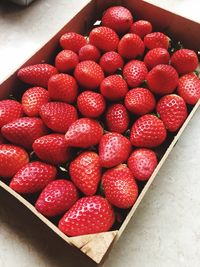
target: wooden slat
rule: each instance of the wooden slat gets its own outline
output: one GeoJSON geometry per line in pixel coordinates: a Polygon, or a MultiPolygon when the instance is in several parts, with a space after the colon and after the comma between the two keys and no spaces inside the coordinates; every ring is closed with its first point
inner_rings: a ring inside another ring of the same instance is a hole
{"type": "Polygon", "coordinates": [[[70,242],[88,256],[94,260],[95,258],[95,262],[99,264],[106,253],[110,246],[114,240],[118,232],[119,231],[109,231],[111,232],[107,232],[96,234],[87,235],[70,238],[70,242]]]}

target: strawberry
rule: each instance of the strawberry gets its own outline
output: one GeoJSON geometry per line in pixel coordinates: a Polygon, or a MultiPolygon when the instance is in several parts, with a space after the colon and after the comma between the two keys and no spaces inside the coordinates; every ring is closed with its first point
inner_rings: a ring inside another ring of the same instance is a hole
{"type": "Polygon", "coordinates": [[[81,47],[82,47],[87,44],[87,42],[85,38],[81,35],[77,33],[73,32],[68,32],[64,34],[63,34],[60,39],[60,44],[63,49],[67,50],[71,50],[76,53],[78,53],[81,47]]]}
{"type": "Polygon", "coordinates": [[[114,105],[110,106],[106,113],[106,124],[108,128],[108,130],[112,132],[123,133],[128,129],[129,122],[130,120],[129,115],[124,105],[120,104],[112,104],[114,105]]]}
{"type": "Polygon", "coordinates": [[[0,103],[0,128],[6,124],[15,120],[23,116],[23,109],[22,105],[18,102],[14,100],[1,100],[0,103]]]}
{"type": "Polygon", "coordinates": [[[137,60],[130,60],[124,67],[123,72],[123,76],[127,83],[130,87],[136,87],[140,85],[146,78],[146,74],[147,76],[148,71],[144,62],[137,60]]]}
{"type": "Polygon", "coordinates": [[[169,41],[170,41],[169,37],[164,34],[161,32],[155,32],[147,34],[144,38],[144,44],[146,48],[150,49],[159,48],[163,48],[168,49],[169,47],[169,41]]]}
{"type": "Polygon", "coordinates": [[[200,98],[200,81],[198,77],[193,73],[191,73],[183,76],[179,79],[178,88],[178,93],[184,100],[187,104],[195,105],[200,98]]]}
{"type": "Polygon", "coordinates": [[[154,96],[148,89],[142,88],[135,88],[127,92],[125,99],[125,105],[128,110],[133,113],[139,116],[152,112],[155,107],[156,103],[155,97],[154,96]]]}
{"type": "Polygon", "coordinates": [[[60,102],[51,102],[42,106],[40,110],[40,115],[43,121],[47,126],[47,127],[56,132],[62,133],[66,133],[70,125],[78,119],[78,116],[77,111],[75,107],[69,104],[60,102]]]}
{"type": "Polygon", "coordinates": [[[47,130],[44,124],[40,118],[36,118],[25,117],[17,119],[3,126],[1,130],[2,135],[8,140],[14,144],[21,146],[31,151],[33,142],[38,138],[46,134],[47,130]]]}
{"type": "Polygon", "coordinates": [[[99,146],[99,154],[101,166],[106,168],[110,168],[115,166],[126,161],[131,151],[131,144],[129,140],[121,134],[112,132],[113,133],[108,133],[104,135],[101,139],[99,146]]]}
{"type": "Polygon", "coordinates": [[[65,136],[68,145],[74,147],[78,147],[85,148],[96,145],[99,143],[101,138],[103,134],[103,130],[101,126],[98,121],[92,119],[86,118],[81,118],[74,122],[69,128],[65,136]]]}
{"type": "Polygon", "coordinates": [[[119,38],[115,31],[114,31],[110,28],[102,26],[101,26],[93,29],[92,30],[89,34],[89,42],[96,47],[101,50],[105,52],[110,51],[116,51],[119,42],[119,38]]]}
{"type": "Polygon", "coordinates": [[[47,217],[53,217],[61,214],[65,212],[71,208],[74,203],[78,200],[78,192],[76,188],[73,184],[72,182],[66,180],[60,179],[59,180],[55,180],[51,182],[44,188],[36,202],[35,207],[40,213],[47,217]]]}
{"type": "Polygon", "coordinates": [[[104,98],[101,94],[95,92],[89,91],[84,91],[78,96],[77,103],[78,108],[81,114],[86,117],[90,117],[92,118],[99,117],[104,112],[106,105],[104,98]]]}
{"type": "Polygon", "coordinates": [[[122,58],[118,53],[114,51],[112,51],[104,53],[100,59],[100,61],[99,63],[104,72],[108,74],[114,74],[118,69],[122,69],[124,65],[124,62],[122,58]]]}
{"type": "Polygon", "coordinates": [[[133,59],[139,56],[142,56],[144,52],[144,44],[142,40],[138,35],[131,33],[126,33],[121,39],[118,45],[118,53],[123,57],[127,59],[133,59]]]}
{"type": "Polygon", "coordinates": [[[47,103],[50,101],[49,92],[45,89],[41,87],[33,87],[27,90],[26,90],[22,97],[22,102],[23,110],[26,115],[30,117],[34,117],[39,115],[39,112],[42,105],[47,103]]]}
{"type": "Polygon", "coordinates": [[[170,56],[168,51],[164,48],[155,48],[149,51],[148,51],[144,58],[144,62],[149,70],[156,66],[156,65],[163,64],[169,64],[170,56]]]}
{"type": "Polygon", "coordinates": [[[165,127],[163,122],[155,116],[150,114],[146,114],[137,119],[133,125],[131,129],[131,131],[130,140],[133,146],[140,147],[145,147],[149,148],[156,147],[162,144],[165,140],[167,135],[165,127]]]}
{"type": "Polygon", "coordinates": [[[131,207],[135,202],[138,196],[138,188],[137,184],[134,179],[133,175],[129,168],[123,165],[120,165],[112,169],[107,170],[104,174],[102,178],[102,184],[106,198],[110,203],[119,208],[126,209],[131,207]]]}
{"type": "Polygon", "coordinates": [[[88,44],[84,46],[79,50],[79,60],[82,61],[88,60],[92,60],[96,62],[98,62],[100,58],[100,53],[98,49],[94,46],[90,44],[88,44]]]}
{"type": "Polygon", "coordinates": [[[53,75],[58,73],[57,69],[51,65],[47,64],[38,64],[34,65],[31,65],[20,69],[17,74],[18,78],[24,82],[35,86],[45,87],[45,88],[47,87],[49,78],[53,75]]]}
{"type": "Polygon", "coordinates": [[[55,101],[60,101],[68,103],[73,103],[75,100],[77,96],[78,92],[78,86],[76,80],[71,76],[67,74],[55,74],[57,75],[53,75],[49,80],[48,85],[48,90],[50,98],[55,101]]]}
{"type": "Polygon", "coordinates": [[[71,50],[62,50],[62,51],[58,53],[55,59],[55,66],[59,72],[66,72],[66,73],[70,72],[74,70],[79,61],[79,58],[77,54],[71,50]]]}
{"type": "Polygon", "coordinates": [[[62,232],[69,236],[78,236],[82,235],[99,233],[108,231],[112,226],[114,222],[115,218],[114,212],[111,206],[108,201],[104,198],[100,196],[91,196],[87,197],[84,197],[80,199],[72,206],[70,210],[66,212],[59,222],[58,227],[62,232]]]}
{"type": "Polygon", "coordinates": [[[82,153],[71,162],[69,168],[69,173],[71,178],[73,182],[85,195],[90,196],[95,194],[97,190],[98,185],[101,178],[101,168],[98,154],[94,152],[87,151],[82,153]]]}
{"type": "Polygon", "coordinates": [[[112,101],[116,101],[124,98],[128,90],[128,87],[124,79],[119,75],[111,75],[109,76],[108,76],[101,82],[100,87],[101,94],[107,99],[112,101]]]}
{"type": "Polygon", "coordinates": [[[88,89],[94,89],[98,87],[103,79],[104,79],[104,74],[102,69],[96,62],[89,60],[85,60],[87,61],[83,61],[78,64],[75,69],[74,75],[79,84],[84,87],[88,89]]]}
{"type": "Polygon", "coordinates": [[[158,114],[163,122],[165,126],[169,131],[174,132],[178,130],[181,126],[187,117],[188,114],[186,105],[184,101],[180,96],[173,94],[169,95],[167,95],[162,97],[159,101],[156,108],[158,114]]]}
{"type": "Polygon", "coordinates": [[[198,58],[196,54],[193,50],[185,49],[181,49],[173,53],[173,54],[171,58],[171,65],[176,69],[179,74],[184,74],[192,72],[198,67],[198,58]]]}
{"type": "Polygon", "coordinates": [[[50,181],[54,180],[57,172],[55,167],[54,167],[50,165],[39,161],[34,161],[36,162],[30,162],[25,165],[17,172],[13,178],[10,183],[10,187],[15,191],[22,194],[26,194],[35,193],[45,188],[50,181]]]}
{"type": "Polygon", "coordinates": [[[161,64],[156,66],[148,73],[148,74],[146,78],[148,87],[153,93],[163,95],[173,93],[176,88],[178,84],[178,75],[176,71],[172,66],[168,65],[161,64]]]}
{"type": "Polygon", "coordinates": [[[23,166],[29,162],[29,157],[27,153],[24,149],[17,146],[12,145],[8,144],[0,144],[0,176],[4,178],[10,178],[16,174],[18,170],[22,168],[23,166]]]}
{"type": "Polygon", "coordinates": [[[151,33],[152,31],[152,26],[150,22],[145,20],[139,20],[135,22],[131,25],[130,30],[130,32],[138,35],[139,36],[143,39],[146,35],[151,33]]]}
{"type": "Polygon", "coordinates": [[[69,160],[70,154],[70,150],[65,139],[65,137],[63,134],[59,134],[53,133],[55,134],[51,134],[43,136],[35,140],[33,144],[33,149],[38,158],[43,161],[54,165],[65,163],[69,160]]]}
{"type": "Polygon", "coordinates": [[[102,25],[110,28],[117,32],[119,34],[123,34],[127,32],[133,22],[133,17],[130,11],[126,8],[122,6],[114,6],[109,8],[108,8],[103,15],[102,20],[102,25]]]}
{"type": "Polygon", "coordinates": [[[156,154],[153,150],[142,148],[141,149],[137,149],[134,151],[133,151],[128,160],[128,166],[132,173],[136,180],[145,181],[149,179],[151,176],[157,165],[157,158],[156,154]]]}

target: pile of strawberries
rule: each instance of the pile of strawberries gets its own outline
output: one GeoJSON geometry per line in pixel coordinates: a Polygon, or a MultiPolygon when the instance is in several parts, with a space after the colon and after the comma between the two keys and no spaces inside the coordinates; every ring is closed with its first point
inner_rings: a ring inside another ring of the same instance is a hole
{"type": "Polygon", "coordinates": [[[22,195],[39,194],[35,206],[40,213],[47,217],[59,218],[58,228],[68,236],[74,236],[102,232],[111,229],[115,221],[116,213],[130,208],[135,202],[138,196],[138,181],[147,181],[151,176],[158,163],[157,155],[154,150],[165,142],[168,132],[176,133],[187,117],[189,105],[194,105],[200,98],[200,80],[194,72],[198,65],[198,58],[194,51],[186,49],[180,49],[170,55],[169,51],[170,43],[169,37],[160,32],[152,32],[152,26],[150,22],[142,20],[134,21],[131,12],[126,8],[119,6],[114,6],[104,12],[100,26],[94,27],[87,38],[75,32],[68,32],[60,37],[60,44],[63,50],[56,55],[55,62],[55,67],[49,64],[38,64],[25,67],[18,71],[18,78],[26,84],[34,86],[25,91],[21,99],[21,103],[15,100],[0,100],[0,125],[1,129],[0,160],[0,176],[5,182],[9,182],[11,188],[22,195]]]}

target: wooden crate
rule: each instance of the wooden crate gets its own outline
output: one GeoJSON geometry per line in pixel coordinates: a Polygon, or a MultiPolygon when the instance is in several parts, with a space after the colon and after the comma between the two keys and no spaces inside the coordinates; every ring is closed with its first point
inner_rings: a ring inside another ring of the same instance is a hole
{"type": "MultiPolygon", "coordinates": [[[[58,47],[58,40],[63,33],[70,31],[75,31],[86,35],[89,30],[104,9],[105,10],[108,6],[119,4],[129,8],[137,18],[146,19],[152,22],[154,29],[162,31],[177,40],[179,40],[183,43],[185,47],[193,49],[197,51],[200,47],[200,25],[193,21],[187,19],[148,3],[144,1],[132,0],[113,1],[99,0],[92,0],[70,21],[68,21],[58,33],[35,54],[27,61],[22,65],[25,66],[42,62],[51,62],[54,57],[58,47]]],[[[157,167],[140,194],[136,202],[132,208],[121,226],[118,230],[103,233],[74,237],[68,237],[61,232],[54,224],[38,212],[30,203],[0,180],[0,188],[5,190],[19,201],[31,211],[36,216],[59,236],[70,245],[77,248],[85,254],[86,256],[91,258],[95,264],[102,264],[113,245],[119,238],[130,221],[152,182],[176,143],[200,104],[200,100],[192,109],[187,119],[177,134],[168,140],[168,146],[165,150],[165,152],[157,167]]],[[[15,90],[20,93],[20,89],[23,84],[17,79],[16,72],[0,85],[0,99],[4,99],[15,90]]]]}

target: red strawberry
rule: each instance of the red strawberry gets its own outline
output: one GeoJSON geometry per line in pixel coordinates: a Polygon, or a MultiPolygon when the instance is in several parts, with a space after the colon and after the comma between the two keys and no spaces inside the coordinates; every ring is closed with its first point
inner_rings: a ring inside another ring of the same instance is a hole
{"type": "Polygon", "coordinates": [[[103,134],[103,130],[100,124],[95,120],[87,118],[81,118],[74,122],[69,128],[65,136],[68,145],[73,147],[77,147],[86,148],[91,146],[96,145],[99,143],[101,138],[103,134]]]}
{"type": "Polygon", "coordinates": [[[147,34],[144,38],[144,42],[145,46],[149,49],[159,48],[163,48],[168,49],[169,45],[169,41],[170,41],[169,37],[164,34],[160,32],[152,32],[154,33],[147,34]]]}
{"type": "Polygon", "coordinates": [[[84,46],[79,50],[79,60],[82,61],[88,60],[92,60],[96,62],[98,62],[98,61],[100,57],[100,53],[98,49],[94,46],[90,44],[88,44],[84,46]]]}
{"type": "Polygon", "coordinates": [[[159,115],[165,126],[169,131],[174,132],[178,130],[181,126],[187,117],[188,114],[186,105],[184,101],[180,96],[173,94],[169,95],[167,95],[161,98],[158,103],[156,108],[159,115]]]}
{"type": "Polygon", "coordinates": [[[68,72],[66,73],[73,71],[78,63],[79,62],[79,58],[77,54],[71,50],[61,50],[63,51],[59,52],[55,59],[55,66],[58,70],[60,72],[68,72]]]}
{"type": "Polygon", "coordinates": [[[41,119],[37,118],[34,118],[24,117],[18,119],[3,126],[1,130],[2,133],[5,138],[14,144],[25,147],[26,149],[31,150],[33,142],[38,138],[46,134],[47,130],[44,124],[41,119]]]}
{"type": "Polygon", "coordinates": [[[23,116],[23,109],[22,105],[18,102],[14,100],[1,100],[0,103],[0,128],[6,124],[15,120],[23,116]]]}
{"type": "Polygon", "coordinates": [[[103,80],[100,86],[100,90],[102,95],[106,98],[113,101],[116,101],[124,98],[128,90],[128,87],[124,79],[119,75],[110,75],[103,80]]]}
{"type": "Polygon", "coordinates": [[[112,132],[114,133],[108,133],[104,135],[101,139],[99,146],[99,154],[101,166],[107,168],[113,167],[117,165],[126,161],[131,151],[131,144],[129,140],[121,134],[112,132]]]}
{"type": "Polygon", "coordinates": [[[20,69],[17,74],[18,78],[24,82],[32,85],[44,87],[46,88],[47,87],[49,78],[53,75],[58,73],[57,69],[51,65],[47,64],[38,64],[34,65],[31,65],[20,69]]]}
{"type": "Polygon", "coordinates": [[[105,52],[110,51],[116,51],[119,42],[119,38],[115,31],[114,31],[110,28],[101,26],[93,29],[92,30],[89,35],[89,42],[96,47],[101,50],[105,52]]]}
{"type": "Polygon", "coordinates": [[[128,128],[129,122],[130,121],[128,113],[124,105],[120,104],[112,104],[114,105],[110,106],[106,114],[106,123],[109,131],[114,132],[120,133],[124,133],[128,128]]]}
{"type": "Polygon", "coordinates": [[[87,42],[85,38],[81,35],[75,32],[68,32],[64,34],[63,34],[60,39],[60,44],[62,48],[67,50],[71,50],[76,53],[80,50],[80,48],[87,44],[87,42]]]}
{"type": "Polygon", "coordinates": [[[118,46],[118,53],[123,57],[127,59],[133,59],[139,56],[142,56],[144,52],[144,44],[142,40],[138,35],[131,33],[126,33],[121,39],[118,46]]]}
{"type": "Polygon", "coordinates": [[[106,105],[104,98],[101,94],[95,92],[89,91],[83,91],[78,97],[77,102],[78,108],[82,115],[86,117],[90,117],[92,118],[99,117],[104,112],[106,105]]]}
{"type": "Polygon", "coordinates": [[[58,134],[54,133],[56,134],[51,134],[43,136],[35,140],[33,144],[33,149],[36,154],[40,160],[41,160],[54,165],[65,163],[69,160],[70,154],[70,150],[65,139],[65,136],[61,134],[58,134]]]}
{"type": "Polygon", "coordinates": [[[200,81],[198,77],[193,73],[192,73],[182,76],[179,80],[178,89],[178,93],[184,100],[187,104],[195,105],[200,98],[200,81]]]}
{"type": "Polygon", "coordinates": [[[144,62],[137,60],[130,60],[124,67],[123,72],[123,76],[127,83],[130,87],[136,87],[140,85],[146,78],[146,74],[147,76],[148,71],[144,62]]]}
{"type": "Polygon", "coordinates": [[[78,86],[76,80],[71,76],[67,74],[55,74],[57,75],[53,75],[49,80],[48,84],[48,88],[49,96],[50,96],[52,100],[65,102],[69,103],[73,103],[75,100],[77,96],[78,92],[78,86]]]}
{"type": "Polygon", "coordinates": [[[91,196],[89,197],[84,197],[80,199],[74,204],[70,210],[66,212],[59,222],[58,228],[64,233],[69,236],[77,236],[96,233],[105,232],[109,230],[112,226],[114,222],[115,218],[114,212],[111,206],[106,199],[100,196],[91,196]]]}
{"type": "Polygon", "coordinates": [[[47,127],[56,132],[62,133],[66,133],[70,125],[78,119],[77,109],[73,106],[65,103],[59,102],[51,102],[42,106],[40,111],[40,115],[43,121],[47,126],[47,127]]]}
{"type": "Polygon", "coordinates": [[[137,180],[144,181],[148,180],[151,176],[157,165],[157,159],[156,154],[153,150],[142,148],[141,149],[137,149],[134,151],[133,151],[128,160],[128,166],[131,171],[132,171],[133,175],[137,180]]]}
{"type": "Polygon", "coordinates": [[[117,70],[121,68],[122,69],[124,65],[124,62],[122,58],[118,53],[114,51],[109,51],[111,52],[107,52],[104,54],[102,56],[99,63],[104,72],[108,74],[114,74],[117,70]]]}
{"type": "Polygon", "coordinates": [[[132,173],[129,168],[123,165],[120,165],[112,169],[107,170],[104,174],[102,178],[102,183],[106,199],[112,204],[117,207],[119,208],[126,209],[131,207],[135,202],[137,198],[138,194],[138,187],[135,181],[132,173]]]}
{"type": "Polygon", "coordinates": [[[75,69],[74,75],[79,84],[84,87],[90,89],[94,89],[98,87],[103,79],[104,79],[104,75],[103,71],[99,65],[95,62],[90,60],[85,60],[87,61],[83,61],[78,64],[75,69]]]}
{"type": "Polygon", "coordinates": [[[145,20],[139,20],[135,22],[131,25],[130,32],[136,34],[141,38],[143,39],[146,35],[151,33],[152,31],[152,26],[150,22],[145,20]]]}
{"type": "Polygon", "coordinates": [[[73,184],[72,182],[65,180],[61,179],[50,182],[45,188],[44,188],[36,202],[35,207],[40,213],[47,217],[53,217],[61,214],[65,212],[71,208],[74,203],[78,200],[78,192],[76,188],[73,184]]]}
{"type": "Polygon", "coordinates": [[[184,74],[192,72],[198,67],[198,58],[196,54],[193,50],[185,49],[181,49],[172,54],[171,61],[172,66],[176,69],[179,74],[184,74]]]}
{"type": "Polygon", "coordinates": [[[26,151],[23,149],[19,147],[13,145],[7,144],[1,144],[0,147],[0,176],[6,178],[10,178],[16,174],[18,170],[22,168],[25,164],[29,162],[29,157],[26,151]]]}
{"type": "Polygon", "coordinates": [[[54,180],[57,172],[55,167],[45,163],[37,161],[33,162],[28,163],[21,168],[15,175],[11,181],[10,186],[13,190],[19,193],[26,194],[35,193],[43,189],[50,181],[54,180]]]}
{"type": "Polygon", "coordinates": [[[151,69],[157,65],[162,64],[169,64],[170,57],[169,53],[166,49],[162,48],[155,48],[149,51],[148,51],[144,58],[144,62],[149,70],[150,69],[151,69]]]}
{"type": "Polygon", "coordinates": [[[42,105],[47,103],[50,101],[49,92],[45,89],[41,87],[34,87],[27,90],[26,90],[22,97],[22,102],[23,110],[26,115],[30,117],[34,117],[39,115],[39,111],[42,105]]]}
{"type": "Polygon", "coordinates": [[[146,78],[149,89],[154,93],[162,95],[173,93],[176,88],[178,84],[178,75],[176,71],[172,66],[168,65],[161,64],[156,66],[148,73],[148,74],[146,78]]]}
{"type": "Polygon", "coordinates": [[[125,99],[125,105],[128,110],[133,113],[140,116],[145,114],[148,113],[152,112],[155,107],[156,103],[155,97],[154,96],[148,89],[142,88],[135,88],[127,92],[125,99]]]}
{"type": "Polygon", "coordinates": [[[133,17],[130,11],[126,8],[122,6],[114,6],[109,8],[108,8],[103,15],[102,20],[102,25],[110,28],[117,32],[118,34],[122,34],[127,32],[133,22],[133,17]]]}
{"type": "Polygon", "coordinates": [[[73,182],[85,195],[90,196],[95,194],[97,190],[98,185],[101,178],[101,168],[98,154],[94,152],[87,151],[82,153],[77,157],[70,163],[69,170],[70,176],[73,182]]]}
{"type": "Polygon", "coordinates": [[[167,135],[165,127],[163,122],[155,116],[154,115],[146,114],[148,115],[143,115],[143,116],[136,120],[132,127],[131,131],[130,140],[133,146],[140,147],[145,147],[149,148],[156,147],[162,144],[165,140],[167,135]]]}

